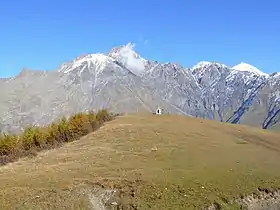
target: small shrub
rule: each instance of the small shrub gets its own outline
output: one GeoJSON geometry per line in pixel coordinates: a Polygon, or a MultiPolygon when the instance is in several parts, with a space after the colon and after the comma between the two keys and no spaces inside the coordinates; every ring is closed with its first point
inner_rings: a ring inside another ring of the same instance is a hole
{"type": "Polygon", "coordinates": [[[98,124],[96,113],[92,112],[89,112],[88,115],[89,122],[89,126],[90,132],[94,131],[95,130],[99,127],[99,122],[98,124]]]}
{"type": "Polygon", "coordinates": [[[34,148],[34,147],[39,148],[41,144],[44,139],[42,133],[42,131],[37,127],[28,127],[24,129],[23,133],[19,137],[21,141],[23,149],[26,150],[30,150],[34,148]]]}
{"type": "Polygon", "coordinates": [[[89,124],[89,120],[87,115],[82,113],[78,113],[78,114],[71,116],[68,121],[68,128],[70,132],[70,135],[73,137],[72,140],[76,140],[77,139],[84,135],[85,135],[89,132],[87,128],[86,128],[89,124]]]}
{"type": "Polygon", "coordinates": [[[11,135],[4,134],[0,135],[0,156],[4,156],[8,155],[13,154],[18,150],[18,136],[14,135],[11,135]]]}
{"type": "Polygon", "coordinates": [[[23,132],[18,135],[14,135],[0,134],[0,164],[2,165],[15,160],[20,157],[25,156],[35,155],[37,150],[38,151],[43,149],[52,148],[66,142],[74,141],[87,134],[94,131],[101,126],[104,122],[112,120],[115,117],[106,110],[104,108],[96,113],[92,112],[84,113],[78,113],[71,116],[67,119],[66,117],[61,118],[60,120],[51,124],[47,126],[39,127],[33,126],[25,128],[23,132]]]}
{"type": "Polygon", "coordinates": [[[69,142],[72,138],[71,133],[69,129],[69,122],[64,116],[56,125],[52,127],[53,131],[48,131],[52,133],[53,133],[54,142],[62,143],[65,142],[69,142]]]}
{"type": "Polygon", "coordinates": [[[96,115],[96,117],[97,121],[101,123],[112,120],[113,117],[107,110],[103,109],[99,111],[98,111],[96,115]]]}

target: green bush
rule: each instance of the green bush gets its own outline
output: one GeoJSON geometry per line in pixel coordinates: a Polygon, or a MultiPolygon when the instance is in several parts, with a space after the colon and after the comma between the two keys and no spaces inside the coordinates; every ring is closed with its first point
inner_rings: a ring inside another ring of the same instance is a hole
{"type": "Polygon", "coordinates": [[[96,130],[105,122],[112,120],[114,116],[104,109],[97,112],[79,113],[73,115],[68,118],[64,117],[57,121],[47,126],[40,127],[34,126],[25,128],[23,132],[19,135],[7,134],[0,134],[0,164],[5,164],[8,162],[13,161],[20,157],[25,156],[34,152],[35,151],[39,151],[43,149],[52,148],[66,142],[70,142],[76,140],[85,135],[96,130]]]}

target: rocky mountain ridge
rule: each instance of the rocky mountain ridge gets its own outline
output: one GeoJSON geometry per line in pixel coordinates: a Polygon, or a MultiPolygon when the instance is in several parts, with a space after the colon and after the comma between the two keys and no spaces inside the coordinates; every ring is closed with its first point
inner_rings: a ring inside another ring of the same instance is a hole
{"type": "Polygon", "coordinates": [[[4,132],[15,132],[28,125],[39,125],[46,124],[63,115],[67,116],[75,112],[105,108],[115,112],[152,112],[160,105],[166,112],[210,119],[225,122],[246,124],[266,129],[280,129],[280,72],[268,75],[248,64],[243,63],[231,68],[223,64],[212,62],[200,62],[189,70],[177,64],[167,63],[161,63],[144,59],[134,51],[132,43],[122,46],[113,48],[111,52],[85,55],[78,57],[72,61],[62,64],[56,71],[34,71],[26,69],[15,77],[0,80],[1,97],[0,104],[0,130],[4,132]]]}

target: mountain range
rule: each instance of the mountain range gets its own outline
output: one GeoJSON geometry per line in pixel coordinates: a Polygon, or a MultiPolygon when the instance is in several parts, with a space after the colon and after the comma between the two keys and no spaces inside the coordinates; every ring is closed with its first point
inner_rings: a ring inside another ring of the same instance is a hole
{"type": "Polygon", "coordinates": [[[203,61],[189,69],[174,63],[162,63],[144,59],[133,50],[133,45],[129,44],[113,48],[110,52],[93,54],[83,55],[63,64],[57,69],[53,71],[39,71],[24,69],[15,77],[5,78],[0,79],[0,132],[17,132],[30,125],[42,125],[50,123],[62,116],[68,116],[76,112],[106,108],[115,113],[144,112],[154,112],[158,106],[163,108],[165,113],[181,114],[201,118],[236,124],[245,124],[265,129],[280,130],[280,73],[265,74],[257,68],[245,63],[230,67],[220,63],[203,61]]]}

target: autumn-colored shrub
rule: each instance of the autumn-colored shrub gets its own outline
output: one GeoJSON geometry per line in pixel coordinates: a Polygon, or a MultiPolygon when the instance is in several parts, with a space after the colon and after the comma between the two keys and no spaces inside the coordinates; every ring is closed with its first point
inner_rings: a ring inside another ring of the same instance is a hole
{"type": "Polygon", "coordinates": [[[23,150],[30,150],[35,147],[40,147],[41,143],[42,142],[44,137],[41,133],[42,133],[40,129],[41,128],[35,127],[26,127],[23,132],[19,137],[20,141],[21,141],[21,145],[23,150]]]}
{"type": "Polygon", "coordinates": [[[113,115],[109,113],[106,109],[101,109],[103,110],[98,111],[96,115],[97,122],[103,123],[104,122],[112,120],[113,116],[113,115]]]}
{"type": "Polygon", "coordinates": [[[56,146],[60,145],[65,142],[70,142],[76,140],[85,135],[89,133],[94,131],[101,126],[104,122],[112,120],[115,117],[106,110],[101,110],[96,113],[94,112],[82,113],[78,113],[73,115],[68,118],[64,117],[57,121],[49,125],[40,127],[36,126],[30,127],[25,128],[23,132],[19,135],[5,134],[0,134],[0,164],[5,164],[8,162],[16,160],[17,158],[31,154],[33,155],[34,151],[39,151],[43,149],[52,148],[56,146]]]}
{"type": "Polygon", "coordinates": [[[1,134],[0,137],[0,156],[7,155],[15,153],[18,149],[18,145],[19,139],[18,141],[18,136],[14,135],[1,134]]]}
{"type": "Polygon", "coordinates": [[[68,128],[73,139],[76,139],[88,133],[89,132],[87,126],[88,125],[90,124],[88,115],[82,113],[78,113],[78,114],[71,116],[68,121],[68,128]]]}

